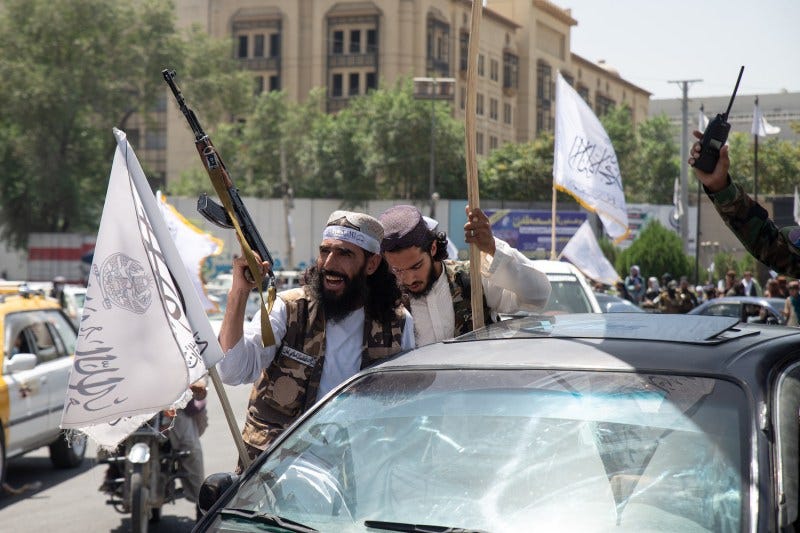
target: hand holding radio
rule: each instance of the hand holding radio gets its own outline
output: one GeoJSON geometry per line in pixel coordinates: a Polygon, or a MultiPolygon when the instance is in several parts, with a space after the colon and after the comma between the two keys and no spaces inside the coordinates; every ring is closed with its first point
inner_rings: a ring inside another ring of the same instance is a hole
{"type": "MultiPolygon", "coordinates": [[[[695,174],[700,181],[710,193],[718,192],[727,186],[728,181],[727,177],[730,164],[727,145],[723,145],[719,153],[718,163],[715,166],[713,171],[709,173],[703,171],[695,167],[695,174]]],[[[690,152],[689,164],[694,166],[694,162],[699,158],[702,146],[700,141],[703,135],[700,131],[694,130],[693,135],[699,140],[692,145],[690,152]]]]}
{"type": "MultiPolygon", "coordinates": [[[[709,123],[704,132],[699,136],[700,142],[695,144],[692,148],[692,153],[688,163],[697,169],[696,173],[706,187],[711,188],[707,180],[713,185],[718,185],[717,164],[730,132],[730,124],[727,120],[745,67],[742,66],[739,73],[736,84],[727,109],[724,113],[719,114],[709,123]],[[701,176],[701,172],[710,175],[705,179],[701,176]]],[[[727,164],[725,165],[722,188],[727,181],[727,164]]],[[[727,149],[725,149],[725,159],[727,163],[727,149]]],[[[696,137],[700,132],[695,132],[696,137]]]]}

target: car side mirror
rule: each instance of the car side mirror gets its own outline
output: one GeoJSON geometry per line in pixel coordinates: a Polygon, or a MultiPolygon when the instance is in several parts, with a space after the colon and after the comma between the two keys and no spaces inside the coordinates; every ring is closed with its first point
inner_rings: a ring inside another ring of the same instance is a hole
{"type": "Polygon", "coordinates": [[[11,358],[6,360],[3,367],[3,374],[11,374],[17,372],[29,370],[33,369],[38,364],[38,358],[35,354],[29,353],[16,353],[11,358]]]}
{"type": "Polygon", "coordinates": [[[225,491],[229,488],[237,481],[239,476],[230,472],[218,473],[209,475],[204,481],[200,489],[198,496],[198,507],[204,516],[219,499],[225,491]]]}

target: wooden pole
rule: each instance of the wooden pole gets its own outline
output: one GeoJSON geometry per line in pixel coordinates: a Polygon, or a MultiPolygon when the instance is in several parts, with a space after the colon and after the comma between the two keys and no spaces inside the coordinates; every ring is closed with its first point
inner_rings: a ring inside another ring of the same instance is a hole
{"type": "Polygon", "coordinates": [[[215,390],[219,398],[235,444],[242,464],[245,469],[251,464],[251,461],[245,447],[241,433],[236,423],[224,385],[221,380],[216,369],[213,367],[208,369],[208,373],[211,379],[215,390]]]}
{"type": "MultiPolygon", "coordinates": [[[[468,205],[470,209],[480,208],[476,148],[476,107],[477,85],[477,59],[479,47],[479,31],[482,14],[482,0],[472,0],[470,35],[469,36],[465,120],[465,129],[468,205]]],[[[483,301],[483,290],[480,270],[481,252],[475,243],[471,243],[469,248],[471,301],[473,330],[484,326],[483,301]]]]}

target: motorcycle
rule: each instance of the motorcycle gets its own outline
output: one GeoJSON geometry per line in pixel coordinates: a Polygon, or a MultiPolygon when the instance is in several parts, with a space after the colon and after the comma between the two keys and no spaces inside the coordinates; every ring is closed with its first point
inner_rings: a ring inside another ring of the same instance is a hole
{"type": "Polygon", "coordinates": [[[174,450],[166,433],[172,418],[164,412],[160,412],[128,436],[112,454],[101,461],[109,464],[109,472],[100,490],[108,494],[109,498],[106,503],[112,505],[115,510],[123,514],[131,513],[131,531],[147,533],[148,522],[160,520],[162,507],[183,497],[183,489],[178,487],[176,481],[181,480],[181,486],[185,485],[188,474],[182,467],[182,460],[192,453],[186,450],[174,450]]]}

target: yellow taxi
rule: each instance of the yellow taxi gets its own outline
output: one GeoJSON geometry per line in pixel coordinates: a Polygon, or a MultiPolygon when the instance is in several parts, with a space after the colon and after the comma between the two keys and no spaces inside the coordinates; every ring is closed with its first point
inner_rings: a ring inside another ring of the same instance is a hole
{"type": "Polygon", "coordinates": [[[75,325],[62,310],[58,301],[40,291],[32,290],[24,284],[6,282],[0,285],[0,338],[3,342],[2,367],[0,371],[0,483],[4,481],[7,460],[48,445],[53,465],[59,468],[76,467],[82,463],[86,449],[86,437],[78,434],[66,436],[59,428],[77,336],[75,325]]]}

